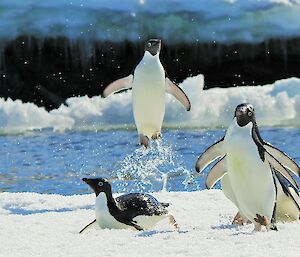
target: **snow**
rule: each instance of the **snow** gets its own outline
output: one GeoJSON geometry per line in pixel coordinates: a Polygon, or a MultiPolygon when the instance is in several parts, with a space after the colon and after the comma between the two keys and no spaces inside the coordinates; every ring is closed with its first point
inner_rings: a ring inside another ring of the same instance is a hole
{"type": "Polygon", "coordinates": [[[41,257],[54,256],[87,256],[91,257],[96,256],[128,256],[132,257],[139,256],[252,256],[298,256],[300,239],[300,222],[286,223],[278,223],[278,232],[273,231],[267,232],[253,232],[253,225],[238,227],[230,224],[236,212],[236,208],[228,201],[220,190],[205,190],[194,192],[160,192],[154,194],[159,200],[173,204],[169,207],[180,225],[180,230],[173,229],[166,220],[158,224],[154,230],[141,232],[129,230],[102,230],[94,226],[83,234],[78,234],[79,230],[95,218],[93,208],[95,198],[94,194],[66,196],[31,193],[0,193],[0,240],[1,244],[0,251],[0,257],[12,256],[16,257],[23,256],[41,257]]]}
{"type": "Polygon", "coordinates": [[[157,35],[170,42],[221,42],[225,43],[236,42],[260,42],[274,38],[281,38],[300,37],[300,24],[298,20],[300,12],[300,0],[217,0],[203,1],[195,0],[186,1],[178,0],[161,1],[157,0],[125,0],[121,1],[115,0],[91,0],[87,1],[81,0],[55,0],[51,1],[27,0],[11,0],[9,1],[0,1],[0,39],[6,40],[13,39],[21,35],[33,35],[39,37],[66,37],[71,39],[98,40],[104,40],[121,41],[127,39],[135,41],[144,40],[151,35],[157,35]]]}
{"type": "MultiPolygon", "coordinates": [[[[289,126],[300,127],[300,78],[290,78],[277,81],[273,84],[255,87],[251,86],[226,88],[215,88],[203,91],[204,79],[202,75],[197,76],[188,78],[180,85],[186,93],[190,99],[192,107],[190,112],[186,112],[181,105],[174,97],[167,95],[166,102],[166,112],[164,122],[164,127],[199,128],[227,128],[233,116],[233,112],[236,106],[243,102],[248,102],[252,104],[256,111],[256,116],[259,126],[289,126]]],[[[78,130],[107,130],[113,128],[130,128],[134,129],[134,122],[132,112],[132,93],[130,91],[120,94],[112,95],[106,98],[95,96],[91,98],[87,96],[68,98],[66,102],[68,106],[62,105],[57,109],[47,112],[44,108],[36,106],[32,103],[23,103],[19,100],[14,101],[10,99],[6,100],[0,97],[0,133],[17,133],[39,129],[50,129],[55,131],[78,130]]]]}

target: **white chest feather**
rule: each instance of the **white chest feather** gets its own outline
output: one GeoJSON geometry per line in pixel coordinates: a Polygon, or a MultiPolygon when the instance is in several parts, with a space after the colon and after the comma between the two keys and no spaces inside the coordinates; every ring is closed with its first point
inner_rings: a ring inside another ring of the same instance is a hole
{"type": "Polygon", "coordinates": [[[135,90],[141,88],[147,89],[149,90],[154,89],[158,89],[165,92],[165,72],[163,67],[160,62],[159,56],[158,55],[152,56],[149,52],[145,52],[143,58],[137,66],[134,73],[133,90],[135,90]]]}
{"type": "MultiPolygon", "coordinates": [[[[105,193],[101,193],[97,196],[95,206],[96,219],[99,226],[103,229],[107,228],[112,229],[131,229],[135,230],[135,228],[131,226],[126,225],[120,222],[119,222],[111,215],[107,206],[107,199],[105,193]]],[[[152,216],[140,215],[134,218],[133,220],[140,226],[144,229],[150,229],[154,227],[158,222],[167,217],[167,213],[159,216],[153,215],[152,216]]]]}
{"type": "Polygon", "coordinates": [[[256,214],[264,215],[271,218],[274,206],[276,194],[272,173],[268,161],[262,161],[259,154],[258,149],[252,137],[252,122],[243,127],[238,126],[234,119],[226,133],[224,141],[224,152],[226,152],[226,156],[228,173],[228,177],[239,209],[251,220],[255,217],[256,214]]]}
{"type": "Polygon", "coordinates": [[[165,94],[166,90],[165,79],[165,73],[163,67],[160,62],[158,55],[154,56],[147,52],[146,51],[144,57],[136,68],[134,74],[134,79],[132,88],[133,106],[133,112],[138,131],[139,133],[147,135],[150,138],[154,132],[160,132],[162,124],[165,111],[165,94]]]}
{"type": "Polygon", "coordinates": [[[259,154],[258,149],[252,137],[252,122],[243,127],[238,126],[234,120],[231,125],[228,129],[225,136],[224,143],[224,150],[227,154],[227,165],[231,166],[231,171],[234,171],[236,173],[248,173],[248,170],[258,171],[260,169],[265,165],[260,158],[259,154]]]}
{"type": "Polygon", "coordinates": [[[131,228],[131,227],[119,222],[111,215],[107,206],[107,199],[105,193],[100,193],[96,198],[95,208],[96,218],[97,222],[100,227],[104,229],[107,228],[114,228],[118,229],[131,228]]]}

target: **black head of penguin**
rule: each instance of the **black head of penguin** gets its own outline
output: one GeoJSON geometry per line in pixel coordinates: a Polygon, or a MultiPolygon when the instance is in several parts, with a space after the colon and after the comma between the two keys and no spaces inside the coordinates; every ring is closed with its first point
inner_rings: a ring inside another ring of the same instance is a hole
{"type": "Polygon", "coordinates": [[[82,180],[90,186],[94,191],[97,197],[101,192],[110,193],[111,193],[111,186],[108,181],[107,179],[99,178],[89,179],[91,178],[83,178],[82,180]]]}
{"type": "Polygon", "coordinates": [[[145,44],[144,50],[150,52],[152,56],[153,56],[160,52],[161,48],[161,40],[159,39],[149,39],[145,44]]]}
{"type": "Polygon", "coordinates": [[[235,110],[235,115],[237,122],[240,127],[246,126],[249,122],[255,123],[255,114],[254,109],[252,105],[248,103],[242,103],[237,106],[235,110]]]}

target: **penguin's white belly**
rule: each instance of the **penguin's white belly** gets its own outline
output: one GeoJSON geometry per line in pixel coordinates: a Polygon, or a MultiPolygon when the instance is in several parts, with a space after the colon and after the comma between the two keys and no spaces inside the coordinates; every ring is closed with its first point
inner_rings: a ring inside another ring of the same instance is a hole
{"type": "MultiPolygon", "coordinates": [[[[104,229],[108,228],[109,229],[131,229],[136,230],[133,226],[129,226],[125,224],[118,221],[111,215],[107,206],[107,199],[105,195],[106,194],[101,193],[97,196],[96,201],[95,208],[96,216],[96,220],[100,228],[104,229]]],[[[156,216],[157,215],[148,216],[144,215],[136,216],[133,220],[137,222],[137,225],[141,226],[144,229],[150,229],[154,227],[158,222],[165,218],[166,218],[167,214],[162,214],[164,215],[156,216]]]]}
{"type": "Polygon", "coordinates": [[[141,215],[134,218],[133,220],[136,221],[139,226],[140,226],[144,229],[151,229],[159,222],[165,218],[166,218],[166,214],[164,214],[159,216],[155,215],[149,216],[141,215]]]}
{"type": "Polygon", "coordinates": [[[148,84],[145,81],[143,85],[133,86],[133,112],[135,121],[137,128],[139,134],[143,134],[151,138],[153,134],[161,131],[165,110],[165,93],[163,89],[161,84],[155,83],[148,84]]]}
{"type": "Polygon", "coordinates": [[[231,186],[229,178],[227,174],[221,179],[221,187],[224,194],[224,195],[238,207],[238,203],[235,196],[231,186]]]}
{"type": "Polygon", "coordinates": [[[132,87],[133,107],[133,112],[135,121],[137,128],[139,134],[147,135],[150,139],[154,133],[161,132],[161,129],[165,111],[165,96],[166,92],[165,77],[165,72],[160,62],[158,57],[153,57],[146,52],[142,60],[136,68],[134,75],[134,79],[132,87]]]}
{"type": "Polygon", "coordinates": [[[104,193],[100,193],[97,197],[95,206],[96,220],[100,228],[105,229],[105,228],[112,229],[133,229],[133,227],[122,223],[116,220],[110,213],[107,206],[107,198],[106,198],[104,193]]]}
{"type": "Polygon", "coordinates": [[[236,125],[226,133],[224,146],[226,154],[228,172],[228,176],[232,190],[237,202],[237,206],[240,210],[249,220],[253,221],[257,214],[267,217],[270,221],[272,217],[275,201],[276,191],[271,171],[268,163],[261,160],[258,151],[257,147],[254,142],[251,135],[251,124],[241,128],[236,125]]]}

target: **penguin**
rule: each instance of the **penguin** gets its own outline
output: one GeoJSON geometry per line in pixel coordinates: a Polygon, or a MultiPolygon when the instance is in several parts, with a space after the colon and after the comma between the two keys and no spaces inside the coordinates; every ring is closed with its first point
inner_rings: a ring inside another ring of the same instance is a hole
{"type": "Polygon", "coordinates": [[[191,108],[191,104],[188,98],[181,88],[176,85],[168,78],[159,58],[161,47],[161,39],[150,39],[145,44],[143,57],[134,70],[134,74],[117,80],[108,85],[103,92],[103,96],[106,97],[115,92],[126,89],[132,89],[133,110],[133,114],[136,126],[139,136],[139,143],[148,149],[150,139],[157,139],[161,137],[161,130],[165,112],[165,97],[166,93],[173,95],[185,108],[189,112],[191,108]]]}
{"type": "Polygon", "coordinates": [[[197,172],[202,172],[206,166],[218,158],[219,160],[211,169],[206,178],[206,187],[210,190],[221,178],[221,185],[225,196],[233,202],[239,210],[235,218],[233,223],[242,224],[249,221],[255,224],[255,230],[261,231],[262,225],[266,226],[267,230],[272,229],[277,230],[275,220],[287,221],[299,219],[300,212],[298,186],[290,173],[300,176],[300,168],[293,159],[261,138],[256,121],[254,109],[252,105],[247,103],[242,103],[236,107],[234,118],[226,132],[224,137],[204,151],[204,152],[198,159],[195,166],[197,172]]]}
{"type": "Polygon", "coordinates": [[[96,195],[95,209],[96,219],[84,227],[79,233],[81,233],[96,222],[102,229],[108,228],[109,229],[123,229],[146,230],[153,228],[158,222],[166,218],[169,218],[170,224],[177,228],[179,227],[173,215],[167,209],[170,203],[161,203],[154,197],[148,194],[142,193],[130,193],[114,198],[112,194],[111,186],[107,179],[99,178],[83,178],[82,180],[90,186],[94,191],[96,195]]]}

